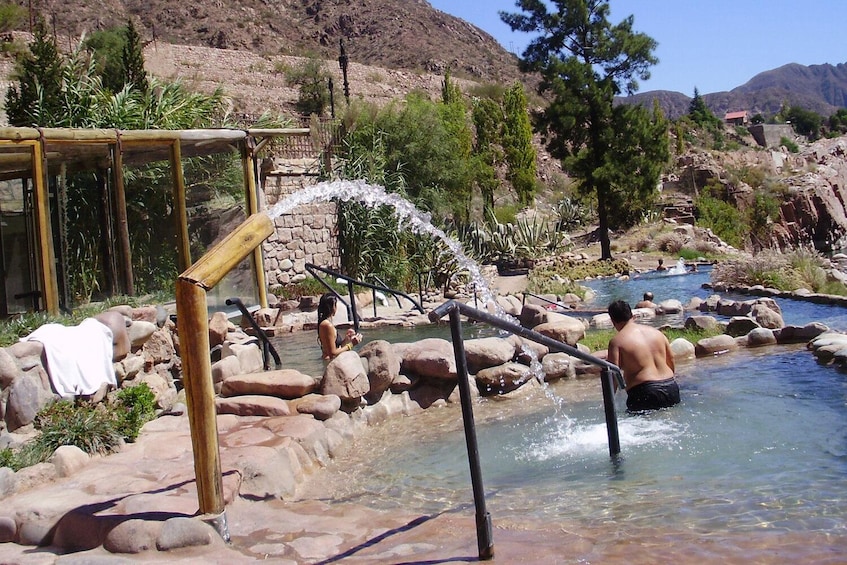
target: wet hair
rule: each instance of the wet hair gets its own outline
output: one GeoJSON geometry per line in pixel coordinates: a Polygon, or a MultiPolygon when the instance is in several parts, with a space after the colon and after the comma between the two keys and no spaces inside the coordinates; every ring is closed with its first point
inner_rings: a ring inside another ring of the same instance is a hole
{"type": "Polygon", "coordinates": [[[653,293],[649,291],[644,293],[643,298],[646,301],[652,301],[654,297],[653,293]]]}
{"type": "Polygon", "coordinates": [[[337,298],[335,294],[329,292],[322,295],[320,299],[317,312],[318,316],[318,327],[322,321],[326,319],[331,319],[332,316],[337,304],[337,298]]]}
{"type": "Polygon", "coordinates": [[[619,323],[629,321],[632,317],[632,312],[628,303],[622,300],[618,300],[611,303],[608,308],[608,312],[613,323],[619,323]]]}

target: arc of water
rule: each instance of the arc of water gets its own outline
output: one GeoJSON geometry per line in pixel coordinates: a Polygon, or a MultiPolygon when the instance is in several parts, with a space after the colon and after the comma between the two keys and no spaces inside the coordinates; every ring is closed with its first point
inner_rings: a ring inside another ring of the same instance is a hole
{"type": "MultiPolygon", "coordinates": [[[[432,224],[430,215],[419,210],[410,202],[398,194],[386,192],[384,187],[367,183],[362,180],[337,180],[323,182],[304,188],[286,197],[266,212],[273,219],[292,210],[298,206],[318,202],[326,202],[336,199],[347,202],[356,201],[370,208],[383,205],[391,207],[398,222],[398,228],[406,227],[416,234],[429,235],[438,239],[454,254],[459,265],[469,273],[472,281],[480,292],[482,302],[496,317],[513,322],[517,321],[499,306],[487,282],[482,274],[478,263],[466,255],[460,243],[432,224]]],[[[536,354],[530,349],[528,351],[531,358],[531,372],[539,381],[543,381],[543,373],[536,354]]]]}

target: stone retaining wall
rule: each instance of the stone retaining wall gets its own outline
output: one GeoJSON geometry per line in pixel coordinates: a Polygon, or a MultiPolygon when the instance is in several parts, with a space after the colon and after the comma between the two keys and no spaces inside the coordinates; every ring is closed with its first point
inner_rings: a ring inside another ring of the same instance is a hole
{"type": "MultiPolygon", "coordinates": [[[[337,205],[331,202],[311,204],[298,207],[293,213],[284,214],[274,218],[275,232],[262,245],[268,287],[272,290],[278,286],[303,281],[306,277],[305,264],[310,263],[327,268],[338,269],[340,265],[340,253],[338,245],[337,205]]],[[[266,209],[270,210],[278,202],[287,196],[313,183],[316,177],[298,175],[276,174],[272,172],[263,176],[263,186],[266,209]]]]}

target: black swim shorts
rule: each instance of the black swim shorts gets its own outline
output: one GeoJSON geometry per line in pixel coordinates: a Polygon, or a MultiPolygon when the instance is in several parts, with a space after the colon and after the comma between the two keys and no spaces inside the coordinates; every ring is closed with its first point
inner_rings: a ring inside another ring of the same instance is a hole
{"type": "Polygon", "coordinates": [[[680,402],[680,392],[675,378],[672,377],[668,379],[656,381],[648,381],[640,384],[627,391],[627,409],[630,411],[637,411],[652,410],[662,408],[669,407],[680,402]]]}

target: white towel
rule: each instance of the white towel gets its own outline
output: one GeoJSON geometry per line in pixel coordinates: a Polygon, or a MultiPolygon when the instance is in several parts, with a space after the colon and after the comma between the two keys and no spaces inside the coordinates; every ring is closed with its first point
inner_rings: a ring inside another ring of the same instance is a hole
{"type": "Polygon", "coordinates": [[[112,363],[113,351],[113,335],[111,330],[104,324],[93,318],[87,318],[77,326],[70,327],[57,324],[45,324],[20,341],[40,341],[44,346],[47,363],[47,371],[55,392],[65,398],[81,395],[89,395],[98,391],[102,384],[107,383],[116,387],[117,383],[112,363]]]}

